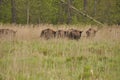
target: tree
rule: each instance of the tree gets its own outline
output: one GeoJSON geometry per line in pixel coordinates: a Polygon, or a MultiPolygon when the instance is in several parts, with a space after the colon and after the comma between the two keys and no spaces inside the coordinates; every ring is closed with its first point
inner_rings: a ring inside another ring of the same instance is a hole
{"type": "Polygon", "coordinates": [[[70,24],[72,20],[71,10],[70,5],[72,5],[72,0],[67,0],[67,24],[70,24]]]}
{"type": "Polygon", "coordinates": [[[86,13],[87,9],[87,0],[83,0],[83,9],[86,13]]]}
{"type": "Polygon", "coordinates": [[[0,0],[0,12],[1,10],[2,0],[0,0]]]}
{"type": "Polygon", "coordinates": [[[7,23],[11,23],[28,24],[46,23],[57,24],[57,23],[62,24],[66,23],[69,24],[83,23],[84,24],[88,23],[92,24],[93,21],[92,21],[81,15],[77,15],[79,14],[74,10],[70,8],[70,4],[71,5],[75,6],[75,8],[81,11],[82,11],[87,14],[104,23],[111,24],[120,24],[120,0],[85,0],[62,0],[66,2],[66,5],[63,4],[59,1],[61,0],[0,0],[0,22],[7,23]]]}
{"type": "Polygon", "coordinates": [[[94,17],[96,15],[97,7],[97,0],[94,0],[94,17]]]}
{"type": "Polygon", "coordinates": [[[30,20],[30,5],[29,7],[30,3],[29,5],[29,0],[27,0],[26,3],[26,12],[27,18],[26,16],[27,24],[29,24],[30,20]]]}
{"type": "Polygon", "coordinates": [[[0,0],[0,6],[2,2],[2,1],[3,0],[0,0]]]}
{"type": "Polygon", "coordinates": [[[16,11],[15,0],[11,0],[11,9],[12,21],[11,19],[12,23],[16,23],[16,11]]]}

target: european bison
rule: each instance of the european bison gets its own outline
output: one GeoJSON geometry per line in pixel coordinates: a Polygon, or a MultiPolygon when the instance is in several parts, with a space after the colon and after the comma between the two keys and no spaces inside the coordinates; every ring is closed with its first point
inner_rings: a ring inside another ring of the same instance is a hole
{"type": "Polygon", "coordinates": [[[48,28],[49,29],[46,29],[42,30],[40,37],[42,37],[46,39],[54,38],[56,34],[56,31],[53,30],[48,28]]]}
{"type": "Polygon", "coordinates": [[[49,39],[57,37],[58,38],[66,38],[73,39],[77,40],[80,39],[81,35],[83,31],[76,30],[74,29],[70,29],[66,31],[62,30],[54,31],[54,30],[47,28],[49,29],[46,29],[42,30],[40,37],[42,37],[46,39],[49,39]]]}
{"type": "Polygon", "coordinates": [[[62,30],[58,30],[57,32],[56,30],[56,37],[59,38],[65,38],[66,36],[67,31],[62,30]]]}
{"type": "Polygon", "coordinates": [[[4,29],[0,29],[0,35],[4,34],[4,29]]]}
{"type": "Polygon", "coordinates": [[[87,37],[94,37],[97,31],[95,29],[89,28],[86,32],[87,37]]]}
{"type": "Polygon", "coordinates": [[[80,39],[81,35],[83,31],[75,30],[76,29],[71,29],[67,31],[67,35],[69,39],[73,39],[77,40],[80,39]]]}
{"type": "Polygon", "coordinates": [[[9,29],[0,29],[0,36],[7,36],[14,37],[16,35],[16,31],[9,29]]]}

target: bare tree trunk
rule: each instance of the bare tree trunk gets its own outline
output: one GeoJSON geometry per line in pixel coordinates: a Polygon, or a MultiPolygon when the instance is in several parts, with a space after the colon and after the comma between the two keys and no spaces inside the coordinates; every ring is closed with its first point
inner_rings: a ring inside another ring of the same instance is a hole
{"type": "Polygon", "coordinates": [[[12,23],[16,23],[16,9],[15,4],[15,0],[11,0],[11,7],[12,19],[12,23]]]}
{"type": "MultiPolygon", "coordinates": [[[[0,13],[3,11],[1,11],[2,7],[1,9],[2,4],[2,0],[0,0],[0,13]]],[[[0,16],[0,21],[2,17],[3,16],[0,16]]],[[[0,14],[0,15],[1,15],[2,14],[0,14]]]]}
{"type": "Polygon", "coordinates": [[[0,0],[0,12],[1,10],[2,0],[0,0]]]}
{"type": "Polygon", "coordinates": [[[62,11],[63,13],[62,8],[62,3],[60,1],[59,5],[59,9],[58,16],[58,23],[62,23],[61,19],[62,15],[62,11]]]}
{"type": "Polygon", "coordinates": [[[60,1],[59,5],[59,9],[58,18],[58,23],[60,24],[64,22],[63,19],[63,11],[64,7],[62,3],[60,1]]]}
{"type": "Polygon", "coordinates": [[[2,0],[0,0],[0,6],[2,4],[2,0]]]}
{"type": "Polygon", "coordinates": [[[84,0],[83,3],[83,8],[84,12],[87,12],[87,0],[84,0]]]}
{"type": "Polygon", "coordinates": [[[26,4],[27,4],[26,8],[26,12],[27,18],[26,16],[27,20],[26,18],[27,21],[27,24],[29,24],[30,20],[30,10],[29,5],[29,1],[27,1],[26,4]]]}
{"type": "MultiPolygon", "coordinates": [[[[84,13],[87,13],[87,0],[83,0],[83,9],[84,13]]],[[[82,19],[85,23],[86,22],[86,18],[84,17],[82,17],[82,19]]]]}
{"type": "Polygon", "coordinates": [[[111,23],[110,18],[110,12],[111,10],[109,9],[113,8],[111,6],[111,2],[108,1],[106,4],[107,8],[106,13],[107,16],[105,17],[107,18],[106,21],[106,22],[110,24],[111,23]]]}
{"type": "Polygon", "coordinates": [[[96,15],[97,5],[97,0],[94,0],[94,17],[96,15]]]}
{"type": "Polygon", "coordinates": [[[26,23],[29,24],[30,22],[30,0],[26,0],[26,23]]]}
{"type": "Polygon", "coordinates": [[[72,20],[71,9],[70,7],[72,2],[71,0],[67,0],[67,5],[68,3],[67,8],[67,17],[68,15],[67,20],[67,24],[70,24],[72,20]]]}

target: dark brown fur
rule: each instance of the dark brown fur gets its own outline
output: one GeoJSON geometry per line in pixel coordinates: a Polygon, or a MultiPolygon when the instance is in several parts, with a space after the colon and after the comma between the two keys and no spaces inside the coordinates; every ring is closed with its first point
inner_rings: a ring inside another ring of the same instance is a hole
{"type": "Polygon", "coordinates": [[[14,37],[16,35],[16,31],[9,29],[0,29],[0,35],[3,36],[3,35],[12,36],[14,37]]]}
{"type": "Polygon", "coordinates": [[[40,37],[42,37],[46,39],[55,38],[56,32],[54,30],[47,28],[49,29],[46,29],[42,30],[40,37]]]}
{"type": "Polygon", "coordinates": [[[69,39],[73,39],[77,40],[80,39],[81,35],[83,31],[76,30],[74,29],[70,29],[69,31],[68,29],[67,35],[69,39]]]}
{"type": "Polygon", "coordinates": [[[66,37],[66,31],[62,30],[58,30],[57,32],[56,30],[56,37],[58,38],[62,38],[66,37]]]}

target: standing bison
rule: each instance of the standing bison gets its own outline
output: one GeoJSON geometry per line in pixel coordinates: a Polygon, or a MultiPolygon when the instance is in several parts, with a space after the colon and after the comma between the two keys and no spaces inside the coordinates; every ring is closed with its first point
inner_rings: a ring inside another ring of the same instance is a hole
{"type": "Polygon", "coordinates": [[[86,32],[87,37],[94,37],[97,31],[95,29],[89,28],[86,32]]]}
{"type": "Polygon", "coordinates": [[[42,30],[40,37],[42,37],[46,39],[56,38],[55,37],[56,33],[57,32],[53,30],[48,28],[49,29],[46,29],[42,30]]]}
{"type": "Polygon", "coordinates": [[[62,30],[58,30],[57,32],[56,30],[56,37],[59,38],[65,38],[66,36],[67,31],[62,30]]]}
{"type": "Polygon", "coordinates": [[[0,37],[15,37],[16,33],[16,31],[9,29],[0,29],[0,37]]]}
{"type": "Polygon", "coordinates": [[[80,39],[81,35],[83,31],[75,30],[76,29],[71,29],[67,31],[67,35],[69,39],[73,39],[77,40],[80,39]]]}

